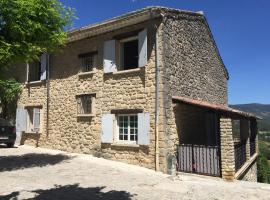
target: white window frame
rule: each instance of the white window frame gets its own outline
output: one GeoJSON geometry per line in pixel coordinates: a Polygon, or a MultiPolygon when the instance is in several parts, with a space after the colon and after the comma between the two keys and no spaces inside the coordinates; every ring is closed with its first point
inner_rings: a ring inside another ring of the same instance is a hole
{"type": "MultiPolygon", "coordinates": [[[[131,70],[133,69],[124,69],[124,56],[123,47],[124,43],[132,41],[137,40],[138,42],[139,43],[139,39],[138,35],[130,37],[129,37],[119,40],[119,51],[118,49],[119,54],[118,59],[119,57],[118,61],[119,59],[119,69],[117,70],[122,71],[131,70]]],[[[139,52],[138,55],[138,66],[135,68],[134,69],[140,68],[139,67],[139,52]]],[[[138,45],[139,48],[139,44],[138,43],[138,45]]]]}
{"type": "Polygon", "coordinates": [[[116,134],[115,138],[117,143],[128,144],[138,144],[138,133],[139,135],[138,130],[138,115],[136,114],[117,114],[116,117],[116,134]],[[128,116],[128,140],[120,140],[119,137],[119,128],[120,130],[119,123],[119,117],[123,117],[124,116],[128,116]],[[137,140],[135,141],[131,141],[130,138],[130,117],[132,116],[136,116],[137,118],[137,140]]]}

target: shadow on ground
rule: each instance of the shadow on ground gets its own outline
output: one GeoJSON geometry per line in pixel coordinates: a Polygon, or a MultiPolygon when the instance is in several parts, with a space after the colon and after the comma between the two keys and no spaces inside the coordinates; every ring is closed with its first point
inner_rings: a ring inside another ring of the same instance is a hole
{"type": "Polygon", "coordinates": [[[73,158],[73,157],[61,154],[52,155],[50,154],[41,154],[32,153],[28,154],[19,155],[5,156],[0,156],[0,172],[17,170],[27,168],[37,167],[41,167],[49,165],[54,165],[69,159],[73,158]]]}
{"type": "Polygon", "coordinates": [[[113,190],[106,192],[102,192],[102,190],[106,187],[93,187],[85,188],[79,187],[78,183],[73,185],[69,185],[63,186],[58,185],[54,188],[49,189],[45,190],[40,190],[28,191],[28,196],[30,193],[31,197],[30,198],[25,196],[21,197],[20,196],[20,192],[14,192],[10,194],[4,196],[0,196],[1,200],[17,199],[36,200],[91,200],[129,200],[134,196],[129,193],[125,191],[117,191],[113,190]]]}

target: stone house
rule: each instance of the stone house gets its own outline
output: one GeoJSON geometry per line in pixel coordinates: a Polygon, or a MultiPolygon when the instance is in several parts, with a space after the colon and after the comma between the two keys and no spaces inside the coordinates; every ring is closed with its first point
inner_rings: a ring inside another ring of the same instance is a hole
{"type": "Polygon", "coordinates": [[[257,135],[257,117],[228,107],[227,84],[229,76],[221,58],[203,12],[194,12],[158,7],[148,7],[103,22],[70,31],[66,45],[53,55],[43,54],[39,62],[29,63],[17,66],[15,76],[22,83],[23,89],[18,101],[17,118],[17,131],[21,144],[29,144],[72,152],[87,153],[100,157],[138,165],[166,173],[184,172],[202,174],[221,177],[228,180],[239,179],[256,181],[257,135]],[[232,121],[239,121],[239,131],[233,134],[232,121]]]}

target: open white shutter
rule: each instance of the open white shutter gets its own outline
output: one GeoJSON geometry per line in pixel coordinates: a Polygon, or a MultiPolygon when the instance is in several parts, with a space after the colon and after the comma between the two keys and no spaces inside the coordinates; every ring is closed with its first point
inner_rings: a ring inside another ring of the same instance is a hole
{"type": "Polygon", "coordinates": [[[102,119],[102,135],[101,142],[104,143],[112,143],[113,141],[113,128],[114,114],[103,114],[102,119]]]}
{"type": "Polygon", "coordinates": [[[139,57],[139,67],[144,67],[147,63],[147,29],[142,30],[144,31],[139,32],[138,37],[139,38],[138,43],[138,47],[139,47],[138,49],[139,53],[138,51],[139,57]]]}
{"type": "Polygon", "coordinates": [[[138,144],[141,145],[149,145],[150,141],[150,117],[149,113],[138,113],[138,144]]]}
{"type": "Polygon", "coordinates": [[[40,80],[46,80],[46,75],[47,61],[47,53],[43,53],[41,56],[41,61],[40,59],[41,65],[41,69],[40,80]]]}
{"type": "Polygon", "coordinates": [[[27,113],[26,109],[22,108],[17,108],[16,113],[16,131],[19,132],[26,131],[27,123],[27,113]]]}
{"type": "Polygon", "coordinates": [[[104,50],[103,54],[104,59],[103,63],[104,67],[104,73],[111,73],[116,70],[115,53],[115,47],[116,41],[114,40],[104,41],[104,50]]]}

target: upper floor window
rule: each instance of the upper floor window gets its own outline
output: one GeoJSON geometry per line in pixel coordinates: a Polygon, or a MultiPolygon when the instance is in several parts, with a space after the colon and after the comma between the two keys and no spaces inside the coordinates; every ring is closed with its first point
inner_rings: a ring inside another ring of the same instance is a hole
{"type": "Polygon", "coordinates": [[[119,36],[118,38],[116,35],[115,39],[106,41],[104,42],[103,57],[104,73],[110,73],[115,72],[118,70],[128,70],[140,67],[143,67],[147,65],[147,29],[143,29],[136,34],[131,37],[119,36]],[[116,60],[116,51],[119,52],[119,53],[116,60]]]}
{"type": "Polygon", "coordinates": [[[77,101],[77,114],[80,115],[85,115],[94,114],[94,98],[95,98],[94,94],[82,94],[84,95],[79,95],[76,97],[77,101]]]}
{"type": "Polygon", "coordinates": [[[79,56],[81,63],[81,72],[90,72],[94,70],[96,66],[95,67],[96,63],[96,56],[97,52],[89,52],[91,53],[80,54],[79,56]]]}
{"type": "Polygon", "coordinates": [[[45,80],[46,78],[46,72],[48,59],[48,55],[47,53],[43,53],[41,56],[39,61],[34,61],[27,65],[27,82],[32,82],[36,81],[45,80]]]}
{"type": "Polygon", "coordinates": [[[138,68],[138,61],[139,57],[138,46],[138,37],[132,37],[126,39],[120,40],[120,69],[122,70],[126,70],[131,69],[138,68]]]}

